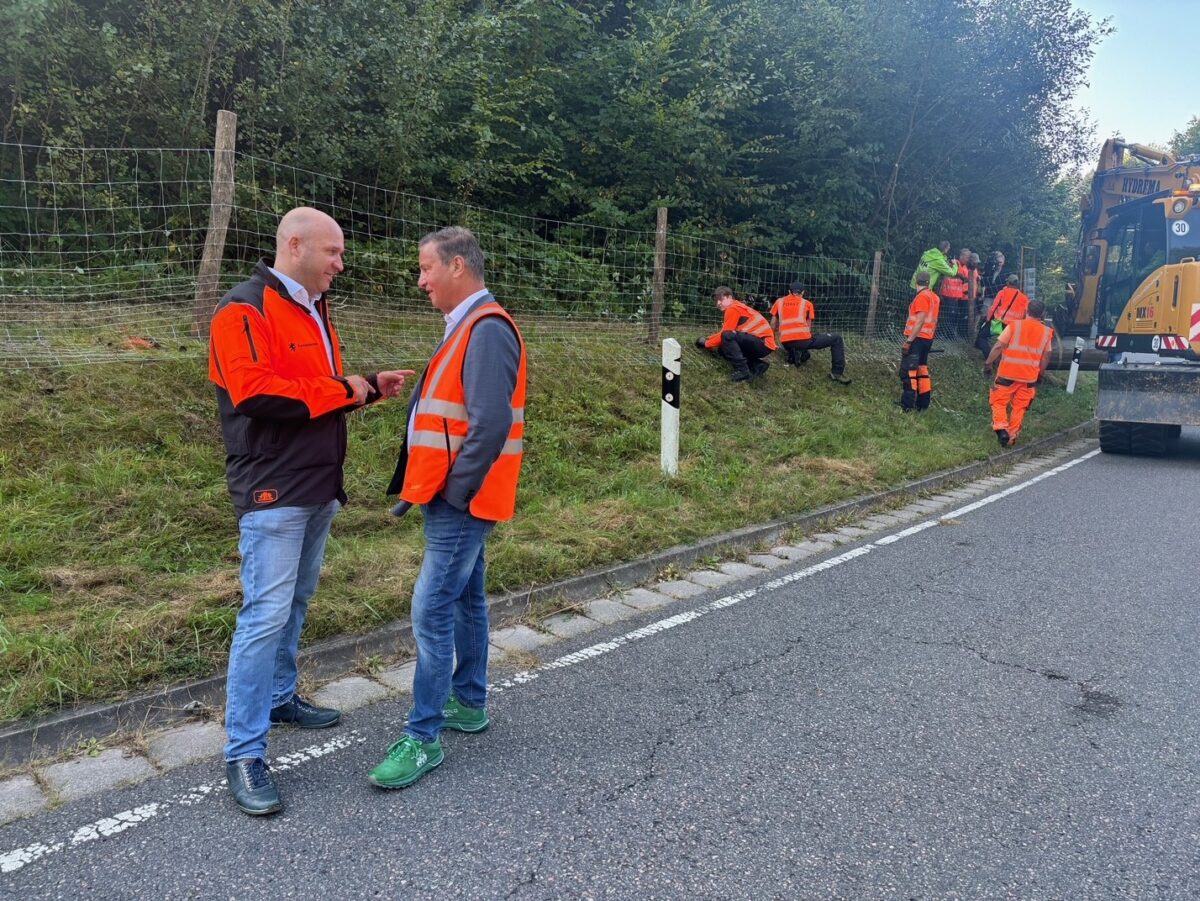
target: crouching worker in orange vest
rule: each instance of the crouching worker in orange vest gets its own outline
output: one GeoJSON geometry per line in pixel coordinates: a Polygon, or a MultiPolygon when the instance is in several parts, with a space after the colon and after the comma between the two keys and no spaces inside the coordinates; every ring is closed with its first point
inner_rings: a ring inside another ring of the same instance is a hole
{"type": "Polygon", "coordinates": [[[1026,317],[1012,321],[1001,333],[984,364],[984,372],[987,376],[998,361],[995,381],[989,396],[992,412],[993,427],[1001,447],[1014,446],[1019,435],[1025,414],[1036,395],[1036,388],[1049,362],[1054,330],[1043,323],[1044,303],[1036,299],[1029,302],[1026,317]]]}
{"type": "Polygon", "coordinates": [[[771,327],[779,331],[779,342],[785,349],[788,365],[800,365],[807,362],[810,357],[810,350],[831,348],[831,365],[830,380],[849,385],[852,381],[844,375],[845,363],[844,341],[841,335],[829,333],[812,334],[812,323],[815,317],[815,310],[812,303],[802,295],[803,285],[799,282],[793,282],[790,286],[790,293],[776,300],[771,309],[771,327]]]}
{"type": "Polygon", "coordinates": [[[927,362],[937,325],[940,307],[940,297],[929,288],[930,277],[928,272],[920,271],[914,278],[919,291],[911,303],[907,322],[904,331],[904,341],[901,348],[900,376],[903,388],[900,404],[904,412],[925,411],[930,405],[932,385],[927,362]]]}
{"type": "Polygon", "coordinates": [[[721,285],[713,292],[717,307],[723,314],[722,330],[709,336],[695,339],[697,348],[718,351],[734,368],[730,379],[735,382],[746,381],[763,375],[770,366],[764,358],[777,348],[771,326],[762,315],[734,298],[731,288],[721,285]]]}

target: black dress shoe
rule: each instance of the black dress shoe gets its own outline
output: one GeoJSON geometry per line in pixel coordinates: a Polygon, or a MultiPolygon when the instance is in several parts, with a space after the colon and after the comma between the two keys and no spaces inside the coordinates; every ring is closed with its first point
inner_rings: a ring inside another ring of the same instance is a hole
{"type": "Polygon", "coordinates": [[[227,783],[239,809],[249,815],[256,816],[270,815],[283,810],[283,804],[274,783],[267,764],[260,758],[243,758],[227,762],[227,783]]]}
{"type": "Polygon", "coordinates": [[[341,712],[337,709],[316,707],[298,695],[294,695],[289,701],[272,709],[270,713],[270,723],[275,724],[285,724],[307,729],[319,729],[334,726],[340,721],[341,712]]]}

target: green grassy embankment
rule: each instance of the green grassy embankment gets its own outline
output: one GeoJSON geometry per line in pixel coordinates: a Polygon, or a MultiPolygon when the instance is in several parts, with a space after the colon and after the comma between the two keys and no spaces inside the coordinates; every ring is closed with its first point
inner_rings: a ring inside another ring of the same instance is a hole
{"type": "MultiPolygon", "coordinates": [[[[0,374],[0,707],[0,723],[210,674],[223,668],[239,601],[235,523],[223,482],[223,450],[201,351],[149,364],[109,364],[0,374]]],[[[532,352],[526,459],[517,519],[498,528],[489,545],[489,589],[498,591],[547,582],[740,526],[776,519],[996,453],[977,356],[933,356],[936,408],[924,416],[903,416],[894,403],[900,391],[893,362],[850,362],[851,387],[829,382],[824,351],[802,370],[774,365],[763,382],[731,386],[723,363],[686,348],[680,477],[672,482],[659,474],[659,368],[628,363],[628,350],[589,345],[589,353],[532,352]]],[[[419,515],[393,521],[382,493],[393,469],[405,404],[391,401],[352,417],[347,482],[352,502],[334,524],[321,588],[310,609],[305,641],[366,630],[406,614],[421,552],[419,515]]],[[[1073,398],[1062,392],[1065,376],[1051,375],[1023,435],[1028,441],[1091,418],[1095,378],[1085,376],[1073,398]]]]}

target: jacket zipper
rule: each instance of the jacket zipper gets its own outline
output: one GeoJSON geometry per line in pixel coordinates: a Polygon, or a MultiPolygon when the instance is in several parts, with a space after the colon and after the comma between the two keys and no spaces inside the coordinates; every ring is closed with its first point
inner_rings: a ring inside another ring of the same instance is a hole
{"type": "Polygon", "coordinates": [[[448,467],[452,466],[453,463],[450,438],[448,430],[448,424],[447,420],[443,418],[443,429],[447,454],[448,467]]]}
{"type": "Polygon", "coordinates": [[[248,316],[243,315],[244,331],[246,335],[253,361],[258,363],[258,358],[252,335],[251,328],[248,320],[248,316]]]}

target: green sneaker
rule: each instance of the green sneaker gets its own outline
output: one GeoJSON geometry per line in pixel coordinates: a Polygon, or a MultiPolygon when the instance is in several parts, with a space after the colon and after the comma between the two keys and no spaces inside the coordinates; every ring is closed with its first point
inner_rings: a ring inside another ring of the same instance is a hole
{"type": "Polygon", "coordinates": [[[472,708],[464,706],[452,693],[443,709],[444,722],[443,728],[469,733],[480,733],[488,728],[490,721],[485,708],[472,708]]]}
{"type": "Polygon", "coordinates": [[[401,788],[411,785],[431,770],[442,763],[444,755],[440,741],[436,739],[429,743],[423,743],[406,734],[389,747],[386,758],[369,773],[369,781],[380,788],[401,788]]]}

